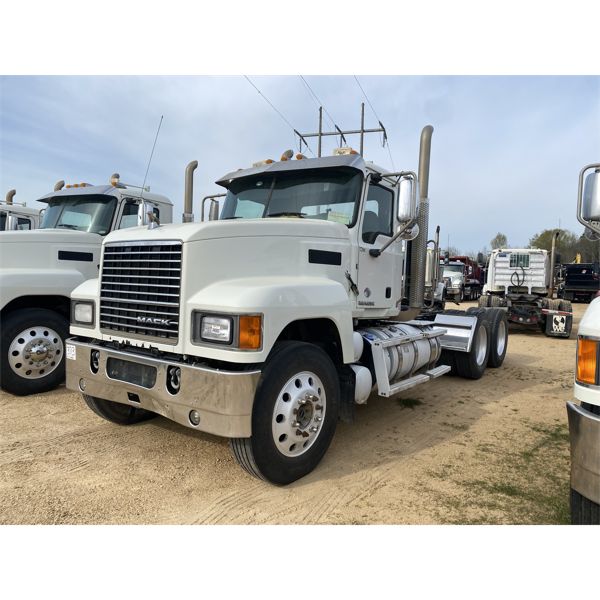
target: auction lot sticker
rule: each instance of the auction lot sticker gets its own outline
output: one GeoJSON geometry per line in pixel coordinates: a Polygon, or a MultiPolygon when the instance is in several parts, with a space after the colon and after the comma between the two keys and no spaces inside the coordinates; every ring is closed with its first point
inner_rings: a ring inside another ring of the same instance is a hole
{"type": "Polygon", "coordinates": [[[72,360],[76,360],[76,346],[72,344],[66,344],[66,358],[72,360]]]}

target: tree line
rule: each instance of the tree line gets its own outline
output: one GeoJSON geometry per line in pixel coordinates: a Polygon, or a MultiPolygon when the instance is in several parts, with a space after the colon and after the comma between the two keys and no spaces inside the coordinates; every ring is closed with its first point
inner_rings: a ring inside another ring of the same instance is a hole
{"type": "MultiPolygon", "coordinates": [[[[557,263],[570,263],[576,260],[578,254],[581,262],[600,262],[600,242],[587,239],[583,234],[579,236],[570,230],[560,230],[556,243],[557,263]]],[[[529,242],[527,247],[543,249],[550,251],[552,246],[552,238],[557,229],[545,229],[530,238],[529,242]]],[[[510,248],[508,237],[499,231],[490,241],[491,250],[502,248],[510,248]]],[[[469,252],[465,254],[475,260],[488,255],[490,251],[485,247],[478,252],[469,252]]],[[[447,250],[450,256],[455,256],[463,254],[458,248],[451,246],[447,250]]]]}

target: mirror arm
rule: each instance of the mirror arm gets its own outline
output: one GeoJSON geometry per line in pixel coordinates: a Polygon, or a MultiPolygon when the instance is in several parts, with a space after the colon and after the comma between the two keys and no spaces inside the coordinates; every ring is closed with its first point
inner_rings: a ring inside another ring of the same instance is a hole
{"type": "Polygon", "coordinates": [[[210,199],[213,199],[226,196],[228,194],[224,193],[220,193],[222,194],[215,194],[207,196],[206,196],[202,199],[201,206],[201,222],[205,221],[204,220],[205,206],[206,201],[210,199]]]}
{"type": "Polygon", "coordinates": [[[378,257],[408,229],[410,229],[417,221],[416,209],[417,179],[417,174],[411,171],[402,171],[397,173],[383,174],[384,177],[389,175],[398,177],[396,185],[398,185],[402,177],[407,177],[412,179],[414,184],[412,189],[411,206],[411,213],[415,215],[414,218],[404,225],[379,249],[370,249],[369,252],[370,256],[374,257],[378,257]]]}

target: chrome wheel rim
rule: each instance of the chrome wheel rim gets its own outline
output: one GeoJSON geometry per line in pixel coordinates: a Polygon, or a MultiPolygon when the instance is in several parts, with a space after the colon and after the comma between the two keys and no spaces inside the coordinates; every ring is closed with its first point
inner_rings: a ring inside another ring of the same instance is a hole
{"type": "Polygon", "coordinates": [[[272,433],[274,442],[279,452],[288,457],[297,457],[308,451],[319,437],[324,421],[326,410],[326,396],[324,386],[321,379],[314,372],[304,371],[295,375],[288,380],[279,392],[275,405],[272,418],[272,433]]]}
{"type": "Polygon", "coordinates": [[[487,348],[487,331],[483,325],[479,327],[477,336],[476,359],[477,365],[481,366],[485,360],[487,348]]]}
{"type": "Polygon", "coordinates": [[[507,336],[507,331],[505,322],[502,319],[499,323],[497,333],[497,352],[498,356],[502,356],[504,352],[506,346],[507,336]]]}
{"type": "Polygon", "coordinates": [[[46,326],[34,326],[23,330],[15,337],[9,347],[8,354],[9,365],[14,373],[25,379],[38,379],[46,376],[53,372],[61,362],[64,349],[60,335],[54,330],[46,326]]]}

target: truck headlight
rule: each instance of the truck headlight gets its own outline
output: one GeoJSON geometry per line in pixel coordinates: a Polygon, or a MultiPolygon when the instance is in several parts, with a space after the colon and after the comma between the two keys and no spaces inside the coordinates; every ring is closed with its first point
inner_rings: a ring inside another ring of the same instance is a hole
{"type": "Polygon", "coordinates": [[[201,340],[225,343],[230,344],[232,340],[233,325],[231,317],[202,316],[201,320],[200,331],[200,336],[201,340]]]}
{"type": "Polygon", "coordinates": [[[598,351],[598,341],[587,339],[579,336],[577,344],[577,357],[576,378],[577,382],[592,385],[598,385],[597,377],[598,351]]]}
{"type": "Polygon", "coordinates": [[[71,321],[75,324],[80,324],[90,326],[94,325],[94,301],[72,301],[71,321]]]}
{"type": "Polygon", "coordinates": [[[262,315],[208,315],[194,310],[193,317],[193,327],[192,342],[197,343],[206,343],[227,345],[240,350],[260,350],[262,346],[262,315]]]}

